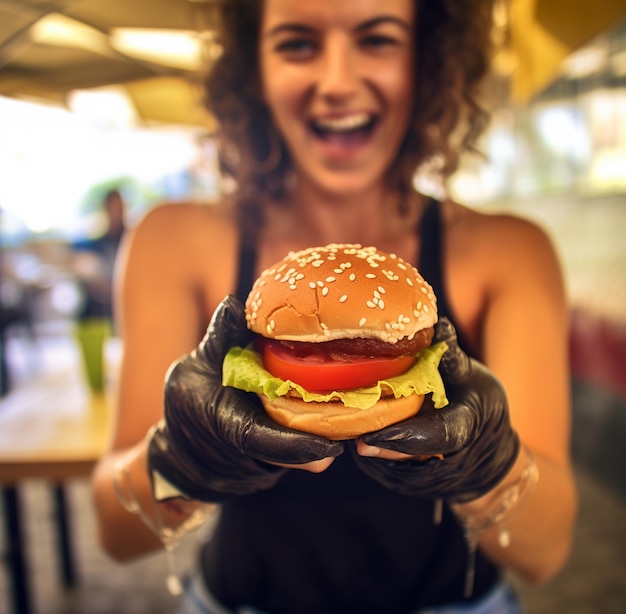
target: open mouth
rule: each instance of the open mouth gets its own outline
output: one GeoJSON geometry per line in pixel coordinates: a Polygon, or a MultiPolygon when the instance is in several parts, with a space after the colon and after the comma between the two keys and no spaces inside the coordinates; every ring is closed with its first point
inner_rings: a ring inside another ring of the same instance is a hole
{"type": "Polygon", "coordinates": [[[337,143],[349,143],[366,138],[370,135],[377,121],[375,117],[369,114],[364,113],[340,117],[332,117],[315,119],[310,122],[310,126],[315,135],[325,140],[337,143]]]}

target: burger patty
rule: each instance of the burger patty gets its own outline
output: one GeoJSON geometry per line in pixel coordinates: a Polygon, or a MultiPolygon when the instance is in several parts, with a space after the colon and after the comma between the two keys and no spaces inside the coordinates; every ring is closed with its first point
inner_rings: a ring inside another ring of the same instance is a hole
{"type": "Polygon", "coordinates": [[[394,344],[371,338],[354,338],[336,339],[324,342],[315,343],[281,340],[280,343],[291,350],[295,356],[305,356],[313,354],[323,354],[334,360],[345,360],[355,356],[365,357],[384,356],[392,357],[417,354],[422,348],[430,347],[434,333],[434,327],[419,330],[411,339],[404,337],[394,344]]]}

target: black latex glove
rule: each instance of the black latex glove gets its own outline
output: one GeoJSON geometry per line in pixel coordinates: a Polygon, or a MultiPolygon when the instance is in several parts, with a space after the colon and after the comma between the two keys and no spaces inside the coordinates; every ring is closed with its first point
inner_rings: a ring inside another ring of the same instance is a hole
{"type": "Polygon", "coordinates": [[[408,495],[441,498],[451,502],[466,502],[487,493],[504,478],[516,459],[519,451],[519,439],[510,424],[506,395],[501,385],[486,367],[468,356],[459,348],[454,327],[445,317],[436,324],[433,342],[446,341],[449,349],[442,357],[440,369],[450,403],[445,408],[435,409],[428,399],[415,417],[362,437],[366,444],[418,456],[423,455],[443,454],[444,459],[432,458],[426,461],[392,461],[372,457],[358,457],[358,463],[365,472],[386,487],[408,495]]]}
{"type": "Polygon", "coordinates": [[[317,436],[291,430],[278,425],[267,416],[256,394],[244,392],[221,384],[222,363],[227,352],[233,346],[245,347],[253,338],[246,326],[243,304],[230,295],[218,307],[199,347],[172,366],[166,379],[164,420],[151,438],[148,454],[150,470],[159,474],[188,497],[206,502],[221,502],[235,495],[247,494],[272,487],[285,470],[268,462],[299,464],[341,454],[343,445],[317,436]]]}

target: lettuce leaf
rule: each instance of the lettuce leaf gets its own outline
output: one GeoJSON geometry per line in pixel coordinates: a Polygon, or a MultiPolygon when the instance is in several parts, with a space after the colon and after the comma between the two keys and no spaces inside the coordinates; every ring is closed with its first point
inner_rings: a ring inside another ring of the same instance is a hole
{"type": "Polygon", "coordinates": [[[306,402],[315,401],[319,402],[340,401],[346,406],[361,409],[366,409],[374,405],[381,397],[383,389],[390,391],[396,399],[413,393],[425,395],[431,393],[434,406],[440,408],[448,404],[443,383],[438,368],[441,357],[447,349],[446,343],[438,343],[420,351],[415,364],[404,374],[379,381],[375,386],[345,391],[336,391],[328,393],[314,393],[293,382],[275,377],[264,369],[260,355],[248,346],[247,348],[235,347],[230,350],[224,360],[222,381],[223,385],[266,396],[271,400],[287,395],[292,389],[306,402]]]}

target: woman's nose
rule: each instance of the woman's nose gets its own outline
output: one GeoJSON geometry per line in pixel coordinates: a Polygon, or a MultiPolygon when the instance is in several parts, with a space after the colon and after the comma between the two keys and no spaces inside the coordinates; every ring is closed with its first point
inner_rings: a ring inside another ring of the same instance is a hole
{"type": "Polygon", "coordinates": [[[318,93],[323,96],[334,99],[342,99],[351,96],[355,91],[359,81],[358,55],[351,47],[348,40],[342,36],[338,35],[328,39],[324,47],[318,84],[318,93]]]}

